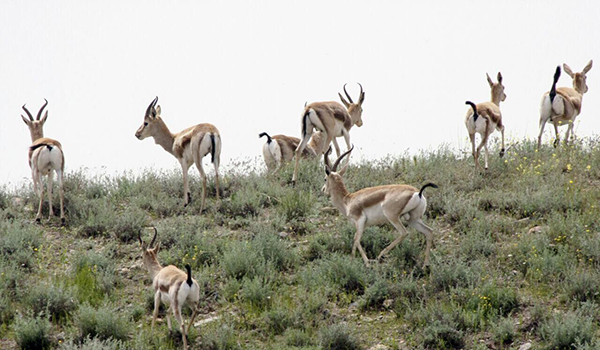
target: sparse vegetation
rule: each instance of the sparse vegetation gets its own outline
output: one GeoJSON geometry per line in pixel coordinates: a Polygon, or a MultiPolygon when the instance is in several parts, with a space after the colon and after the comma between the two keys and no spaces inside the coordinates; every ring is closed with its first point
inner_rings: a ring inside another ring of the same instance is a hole
{"type": "MultiPolygon", "coordinates": [[[[200,287],[202,313],[196,320],[209,319],[191,330],[189,341],[196,349],[365,349],[381,344],[393,349],[453,349],[516,348],[526,339],[541,349],[594,349],[600,337],[600,223],[600,139],[583,139],[567,147],[552,148],[549,144],[536,153],[534,141],[513,142],[503,159],[491,155],[489,171],[475,175],[472,157],[443,148],[413,156],[405,155],[351,165],[344,178],[349,190],[391,183],[407,183],[417,187],[431,180],[441,188],[427,193],[428,206],[426,222],[436,231],[429,270],[423,270],[424,236],[410,228],[408,237],[383,260],[366,268],[361,258],[350,256],[355,228],[332,207],[329,199],[320,192],[325,174],[319,161],[302,161],[296,188],[289,187],[293,164],[271,177],[257,172],[252,163],[241,163],[221,178],[222,201],[216,203],[213,182],[209,183],[206,210],[198,216],[201,184],[190,170],[193,203],[183,207],[181,169],[163,172],[148,170],[140,175],[90,176],[83,171],[69,172],[65,182],[65,206],[69,225],[63,229],[51,224],[33,225],[38,198],[29,187],[10,189],[0,186],[0,347],[80,349],[174,349],[181,345],[181,334],[168,332],[163,308],[153,334],[150,330],[153,297],[148,276],[142,266],[137,233],[151,224],[158,228],[161,246],[159,261],[181,267],[189,262],[200,287]]],[[[368,257],[373,258],[397,236],[391,225],[368,227],[361,241],[368,257]]]]}

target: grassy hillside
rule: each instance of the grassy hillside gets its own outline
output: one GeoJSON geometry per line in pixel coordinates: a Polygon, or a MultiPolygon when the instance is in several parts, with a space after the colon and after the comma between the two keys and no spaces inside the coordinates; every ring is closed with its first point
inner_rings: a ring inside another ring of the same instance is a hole
{"type": "MultiPolygon", "coordinates": [[[[443,148],[416,156],[397,156],[350,166],[345,179],[350,191],[381,184],[404,183],[418,187],[430,181],[441,187],[426,190],[429,205],[424,221],[436,230],[430,272],[422,271],[424,239],[416,230],[382,262],[367,269],[360,258],[350,256],[354,227],[332,207],[329,199],[320,192],[324,179],[322,162],[303,162],[296,190],[290,186],[291,167],[272,177],[252,172],[253,164],[239,164],[223,180],[223,199],[215,204],[214,187],[210,187],[206,211],[198,216],[201,184],[196,175],[190,185],[194,203],[184,208],[180,170],[113,177],[90,177],[81,171],[68,174],[65,193],[68,227],[58,228],[58,219],[40,226],[33,224],[38,198],[29,188],[0,191],[0,348],[171,349],[181,347],[179,334],[167,330],[166,322],[159,322],[153,334],[150,330],[153,296],[148,276],[141,263],[137,231],[152,224],[158,228],[162,264],[191,265],[201,287],[202,313],[189,338],[194,349],[367,349],[380,344],[380,349],[509,349],[531,341],[534,349],[599,349],[600,345],[600,139],[585,139],[567,148],[544,147],[538,154],[532,142],[519,142],[510,147],[504,159],[491,155],[489,172],[475,175],[472,158],[443,148]]],[[[363,247],[372,259],[396,236],[391,226],[369,227],[363,237],[363,247]]],[[[152,231],[143,229],[147,241],[152,231]]]]}

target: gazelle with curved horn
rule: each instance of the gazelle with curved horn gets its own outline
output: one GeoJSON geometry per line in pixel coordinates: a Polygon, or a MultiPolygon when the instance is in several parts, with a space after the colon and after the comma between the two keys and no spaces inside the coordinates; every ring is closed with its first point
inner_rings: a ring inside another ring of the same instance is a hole
{"type": "Polygon", "coordinates": [[[331,148],[324,155],[326,179],[323,191],[330,196],[334,206],[355,225],[356,229],[352,251],[353,257],[357,248],[367,266],[369,261],[360,243],[365,227],[387,223],[391,223],[400,235],[392,242],[377,256],[378,261],[406,237],[407,231],[399,218],[404,218],[410,226],[423,234],[426,239],[426,245],[424,267],[429,264],[430,251],[433,240],[433,230],[425,224],[421,219],[426,209],[427,201],[423,194],[424,189],[428,187],[439,187],[432,183],[425,184],[420,190],[408,185],[388,185],[365,188],[353,193],[349,193],[342,178],[347,169],[348,163],[337,173],[337,168],[343,158],[352,152],[352,148],[340,156],[331,167],[328,156],[331,148]]]}
{"type": "Polygon", "coordinates": [[[464,102],[472,107],[468,112],[465,119],[465,124],[467,128],[472,146],[472,152],[474,157],[476,169],[480,168],[479,159],[481,148],[485,147],[485,169],[488,170],[488,151],[487,142],[490,135],[497,129],[501,134],[501,143],[500,157],[504,156],[505,149],[504,138],[504,126],[502,123],[502,115],[499,106],[500,102],[505,101],[506,95],[504,92],[505,87],[502,83],[503,78],[500,72],[498,72],[496,84],[495,84],[486,72],[487,81],[491,89],[491,101],[480,103],[476,105],[470,101],[464,102]],[[482,139],[479,145],[475,147],[475,138],[476,132],[480,134],[482,139]]]}
{"type": "Polygon", "coordinates": [[[553,84],[551,90],[545,93],[542,99],[540,110],[539,133],[537,150],[541,145],[541,140],[545,125],[549,120],[554,126],[556,137],[554,144],[555,148],[559,143],[559,138],[558,127],[562,125],[569,125],[565,137],[565,143],[574,136],[573,128],[576,117],[580,114],[582,106],[582,96],[588,91],[588,87],[586,83],[586,75],[592,68],[593,61],[591,59],[581,72],[573,73],[570,67],[565,62],[563,65],[564,70],[573,80],[573,88],[565,87],[556,88],[556,84],[560,76],[560,66],[558,66],[555,72],[553,84]]]}
{"type": "Polygon", "coordinates": [[[157,229],[153,227],[155,232],[152,240],[148,246],[142,239],[140,234],[137,235],[142,249],[142,257],[144,266],[148,271],[153,282],[152,285],[155,292],[152,325],[152,331],[158,314],[161,301],[168,306],[166,317],[169,330],[172,330],[169,312],[172,311],[176,320],[178,321],[182,335],[184,349],[187,349],[187,341],[186,336],[189,332],[198,311],[199,295],[199,285],[192,277],[190,264],[186,265],[187,273],[172,265],[164,267],[158,262],[157,255],[160,249],[160,243],[154,245],[157,235],[157,229]],[[193,311],[190,321],[186,330],[181,314],[183,304],[187,304],[193,311]]]}
{"type": "MultiPolygon", "coordinates": [[[[277,172],[283,164],[290,162],[293,159],[295,150],[300,143],[300,139],[291,136],[283,135],[277,135],[271,136],[265,132],[261,132],[258,137],[267,137],[267,141],[263,146],[263,156],[268,170],[273,173],[277,172]]],[[[303,158],[315,158],[324,153],[324,143],[325,139],[322,133],[318,131],[312,134],[310,141],[306,146],[302,153],[303,158]]]]}
{"type": "Polygon", "coordinates": [[[47,186],[49,209],[49,221],[54,215],[53,210],[52,199],[53,172],[56,172],[59,186],[60,208],[60,214],[61,224],[65,225],[64,206],[64,191],[63,187],[64,165],[65,161],[62,146],[59,141],[49,138],[44,137],[43,127],[48,117],[48,113],[47,109],[42,119],[42,113],[48,102],[45,98],[45,103],[40,109],[35,119],[24,104],[21,108],[26,112],[28,119],[21,115],[21,117],[29,129],[31,137],[32,143],[29,149],[28,158],[32,174],[34,189],[40,198],[36,220],[39,224],[42,216],[43,192],[43,176],[48,176],[47,186]]]}
{"type": "Polygon", "coordinates": [[[218,130],[214,125],[206,123],[200,124],[187,128],[176,134],[172,134],[161,117],[161,106],[157,105],[158,97],[156,97],[147,108],[143,123],[136,132],[135,135],[138,139],[142,140],[150,136],[154,138],[155,143],[160,145],[166,151],[176,157],[182,167],[185,203],[186,207],[191,201],[191,194],[188,188],[188,170],[191,165],[195,164],[199,171],[203,182],[201,212],[205,205],[207,179],[202,164],[202,158],[209,154],[215,170],[216,198],[219,201],[219,176],[218,171],[220,159],[221,147],[221,138],[218,130]]]}
{"type": "Polygon", "coordinates": [[[348,101],[339,93],[338,94],[344,106],[335,101],[321,102],[315,102],[305,106],[302,117],[301,141],[295,151],[296,158],[292,182],[296,183],[299,163],[299,155],[302,153],[315,129],[324,133],[325,139],[324,145],[327,147],[333,142],[337,155],[340,156],[340,149],[337,143],[336,138],[344,136],[348,150],[350,147],[350,130],[355,124],[359,127],[363,126],[362,117],[362,105],[364,101],[365,95],[361,84],[359,83],[360,89],[359,100],[355,103],[347,92],[345,83],[343,88],[348,101]]]}

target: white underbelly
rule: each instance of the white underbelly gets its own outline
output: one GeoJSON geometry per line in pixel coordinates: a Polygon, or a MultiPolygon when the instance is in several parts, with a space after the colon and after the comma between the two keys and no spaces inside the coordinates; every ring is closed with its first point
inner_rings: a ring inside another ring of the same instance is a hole
{"type": "Polygon", "coordinates": [[[385,216],[383,212],[382,208],[380,204],[377,204],[367,208],[362,209],[367,218],[366,225],[367,226],[383,224],[389,222],[389,221],[385,216]]]}

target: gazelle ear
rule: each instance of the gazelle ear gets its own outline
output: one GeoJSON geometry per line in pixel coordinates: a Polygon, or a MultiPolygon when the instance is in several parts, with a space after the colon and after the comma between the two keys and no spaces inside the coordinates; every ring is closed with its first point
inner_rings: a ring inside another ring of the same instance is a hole
{"type": "Polygon", "coordinates": [[[48,111],[46,111],[42,119],[41,120],[42,125],[44,123],[45,123],[48,116],[48,111]]]}
{"type": "Polygon", "coordinates": [[[563,65],[563,69],[572,79],[573,77],[573,73],[570,67],[565,63],[563,65]]]}
{"type": "Polygon", "coordinates": [[[21,116],[21,117],[26,125],[29,126],[30,126],[30,121],[22,115],[21,116]]]}
{"type": "Polygon", "coordinates": [[[489,75],[486,73],[487,80],[490,87],[494,86],[493,85],[493,82],[489,75]]]}
{"type": "Polygon", "coordinates": [[[502,83],[502,79],[503,79],[501,72],[498,72],[497,78],[498,82],[498,83],[502,83]]]}
{"type": "Polygon", "coordinates": [[[349,163],[349,158],[348,161],[338,173],[339,175],[343,176],[345,173],[348,167],[349,163]]]}
{"type": "Polygon", "coordinates": [[[154,250],[156,254],[159,252],[160,248],[160,242],[158,242],[155,247],[154,250]]]}
{"type": "Polygon", "coordinates": [[[155,114],[154,116],[156,117],[161,115],[161,106],[159,105],[157,106],[156,106],[155,110],[155,114]]]}
{"type": "Polygon", "coordinates": [[[345,106],[347,108],[349,108],[350,105],[338,91],[338,94],[342,102],[345,106]]]}
{"type": "Polygon", "coordinates": [[[591,70],[593,62],[593,60],[590,60],[589,62],[583,70],[582,72],[585,74],[591,70]]]}

